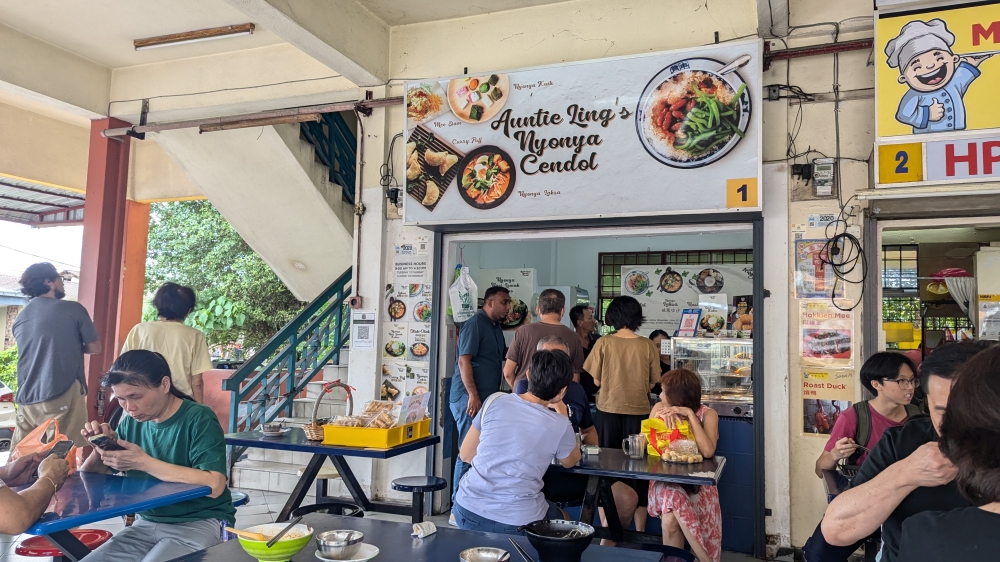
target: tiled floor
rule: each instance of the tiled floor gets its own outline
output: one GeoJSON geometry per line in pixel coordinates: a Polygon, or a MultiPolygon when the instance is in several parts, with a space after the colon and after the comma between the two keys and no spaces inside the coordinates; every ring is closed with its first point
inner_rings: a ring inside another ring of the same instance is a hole
{"type": "MultiPolygon", "coordinates": [[[[273,522],[287,499],[288,494],[247,490],[233,489],[233,491],[244,491],[251,497],[247,505],[237,508],[236,528],[246,528],[254,525],[273,522]]],[[[17,537],[6,535],[0,535],[0,562],[38,562],[46,559],[20,557],[14,554],[15,545],[30,535],[24,535],[17,537]]],[[[88,528],[104,529],[116,533],[124,528],[123,522],[118,519],[87,525],[88,528]]],[[[379,513],[367,513],[365,517],[400,522],[409,522],[408,516],[379,513]]],[[[723,553],[722,562],[744,562],[754,560],[749,556],[732,553],[723,553]]],[[[437,515],[429,519],[439,526],[447,526],[447,515],[437,515]]]]}

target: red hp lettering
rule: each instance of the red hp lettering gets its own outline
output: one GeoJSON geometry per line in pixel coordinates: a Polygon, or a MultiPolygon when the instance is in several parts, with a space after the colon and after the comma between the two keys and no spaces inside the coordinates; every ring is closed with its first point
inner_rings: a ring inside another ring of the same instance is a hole
{"type": "Polygon", "coordinates": [[[955,176],[955,163],[966,163],[968,166],[968,175],[973,176],[978,175],[978,165],[977,148],[976,143],[972,142],[967,144],[967,153],[964,155],[955,155],[955,145],[950,143],[945,146],[946,175],[950,177],[955,176]]]}
{"type": "Polygon", "coordinates": [[[983,173],[986,175],[993,175],[993,164],[1000,162],[1000,141],[988,141],[983,143],[983,173]]]}

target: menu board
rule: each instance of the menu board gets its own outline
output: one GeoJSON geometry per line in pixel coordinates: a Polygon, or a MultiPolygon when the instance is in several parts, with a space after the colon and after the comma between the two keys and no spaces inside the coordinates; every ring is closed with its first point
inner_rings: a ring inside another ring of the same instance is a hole
{"type": "Polygon", "coordinates": [[[536,270],[532,268],[524,269],[482,269],[472,271],[480,293],[479,297],[482,298],[488,288],[494,286],[501,286],[507,288],[511,297],[511,307],[507,317],[501,322],[503,330],[514,331],[520,326],[531,322],[532,314],[536,306],[537,296],[537,277],[536,270]]]}
{"type": "MultiPolygon", "coordinates": [[[[701,309],[697,327],[698,333],[723,331],[727,328],[729,314],[716,303],[721,302],[723,306],[732,301],[722,295],[742,295],[732,300],[746,300],[753,292],[753,266],[747,265],[720,265],[684,267],[658,265],[636,266],[631,265],[621,266],[621,294],[636,298],[642,306],[645,320],[639,331],[640,335],[647,335],[654,330],[660,329],[672,335],[678,328],[685,309],[701,309]]],[[[749,314],[751,310],[747,309],[743,313],[749,314]]]]}
{"type": "Polygon", "coordinates": [[[761,41],[754,40],[669,52],[560,65],[510,72],[491,72],[457,77],[406,82],[406,175],[404,223],[425,225],[487,221],[552,220],[579,218],[759,210],[761,83],[761,41]]]}

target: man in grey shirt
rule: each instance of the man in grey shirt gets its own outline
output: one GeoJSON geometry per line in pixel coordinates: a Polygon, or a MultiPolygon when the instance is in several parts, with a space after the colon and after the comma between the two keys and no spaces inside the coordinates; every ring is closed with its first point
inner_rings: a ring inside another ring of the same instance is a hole
{"type": "Polygon", "coordinates": [[[84,354],[100,354],[101,346],[96,329],[86,309],[77,302],[61,300],[65,297],[63,280],[51,263],[37,263],[29,267],[20,278],[21,291],[31,299],[15,319],[12,329],[18,348],[17,380],[18,390],[15,399],[18,410],[12,446],[49,419],[55,419],[59,424],[60,431],[81,447],[88,444],[80,433],[87,420],[86,402],[87,386],[84,369],[84,354]]]}

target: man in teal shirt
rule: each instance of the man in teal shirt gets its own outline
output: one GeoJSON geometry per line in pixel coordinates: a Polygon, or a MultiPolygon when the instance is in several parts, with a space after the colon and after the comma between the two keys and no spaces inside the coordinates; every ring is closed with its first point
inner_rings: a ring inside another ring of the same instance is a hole
{"type": "Polygon", "coordinates": [[[213,546],[220,542],[221,523],[235,524],[235,511],[227,485],[226,451],[223,431],[213,411],[173,387],[167,362],[160,354],[145,350],[135,350],[121,354],[101,383],[111,387],[125,413],[116,433],[107,425],[91,420],[82,432],[85,438],[104,433],[125,450],[106,450],[97,447],[80,469],[87,472],[123,472],[130,477],[155,478],[164,481],[208,486],[212,490],[208,496],[138,513],[137,521],[86,557],[89,562],[162,562],[213,546]]]}

